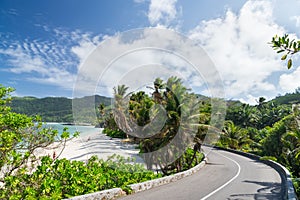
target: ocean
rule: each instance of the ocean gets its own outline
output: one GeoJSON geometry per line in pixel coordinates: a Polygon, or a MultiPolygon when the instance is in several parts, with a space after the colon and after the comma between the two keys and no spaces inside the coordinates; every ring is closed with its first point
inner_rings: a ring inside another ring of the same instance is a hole
{"type": "Polygon", "coordinates": [[[93,126],[86,126],[68,125],[64,125],[60,123],[48,122],[44,125],[47,127],[50,127],[57,130],[61,134],[63,131],[64,127],[66,127],[69,129],[66,131],[70,132],[71,135],[77,131],[80,132],[80,136],[85,137],[83,136],[88,136],[88,135],[96,132],[100,133],[102,132],[102,128],[96,128],[93,126]]]}

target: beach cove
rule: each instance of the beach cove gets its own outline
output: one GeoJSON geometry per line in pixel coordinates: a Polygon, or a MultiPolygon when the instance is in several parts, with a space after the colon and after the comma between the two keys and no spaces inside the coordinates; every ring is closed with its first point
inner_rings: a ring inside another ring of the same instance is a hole
{"type": "Polygon", "coordinates": [[[143,159],[138,155],[139,151],[136,147],[136,145],[125,142],[121,139],[112,138],[102,133],[103,128],[95,128],[92,126],[63,125],[58,123],[48,123],[46,125],[58,130],[61,134],[63,127],[67,127],[69,132],[72,134],[76,131],[80,131],[80,136],[72,139],[66,142],[65,148],[63,150],[63,144],[56,143],[52,146],[45,149],[38,149],[37,155],[49,155],[52,157],[54,156],[52,155],[59,156],[60,160],[61,158],[65,158],[70,160],[74,160],[85,161],[95,155],[99,157],[98,158],[106,160],[106,159],[114,154],[122,156],[126,158],[130,157],[135,159],[137,163],[144,163],[143,159]],[[61,150],[63,152],[60,154],[61,150]]]}

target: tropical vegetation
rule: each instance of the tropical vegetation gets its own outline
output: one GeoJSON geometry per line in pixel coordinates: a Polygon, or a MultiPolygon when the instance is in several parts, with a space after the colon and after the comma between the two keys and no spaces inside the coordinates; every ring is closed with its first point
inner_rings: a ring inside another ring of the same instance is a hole
{"type": "Polygon", "coordinates": [[[252,106],[248,104],[238,103],[229,104],[226,117],[226,121],[217,145],[228,148],[240,150],[247,152],[256,154],[261,156],[278,162],[287,167],[294,177],[294,185],[299,196],[300,158],[300,139],[299,134],[300,126],[299,122],[300,112],[299,108],[300,98],[299,90],[296,90],[295,93],[287,94],[283,96],[280,96],[268,102],[258,100],[258,105],[252,106]],[[296,102],[295,99],[296,95],[298,97],[296,102]]]}
{"type": "Polygon", "coordinates": [[[105,128],[103,132],[112,137],[126,138],[139,145],[140,154],[145,160],[148,169],[159,169],[165,176],[174,173],[186,170],[198,164],[203,158],[203,154],[199,151],[207,129],[205,126],[209,123],[210,113],[210,105],[205,102],[199,100],[198,96],[185,87],[181,79],[177,77],[171,77],[164,81],[159,77],[154,80],[151,94],[147,94],[143,91],[139,91],[134,93],[127,92],[129,88],[124,85],[120,85],[114,88],[115,98],[115,102],[114,107],[105,107],[101,104],[99,107],[102,118],[100,118],[105,128]]]}
{"type": "MultiPolygon", "coordinates": [[[[295,185],[298,196],[300,196],[300,187],[299,160],[299,140],[300,142],[299,133],[299,115],[298,108],[300,108],[296,105],[293,110],[294,116],[294,121],[290,126],[292,127],[292,131],[291,131],[286,135],[285,135],[284,139],[291,140],[293,140],[292,144],[286,144],[289,146],[288,153],[288,159],[292,166],[292,170],[296,169],[297,166],[299,168],[298,169],[295,173],[293,170],[293,175],[297,178],[294,178],[294,185],[295,185]],[[296,159],[294,163],[291,159],[296,159]]],[[[285,36],[279,36],[275,35],[272,39],[270,43],[272,47],[277,53],[282,55],[280,59],[284,61],[288,59],[287,64],[287,68],[289,69],[291,68],[293,64],[293,60],[292,60],[294,55],[299,53],[300,51],[300,40],[295,38],[296,37],[291,37],[287,34],[283,35],[285,36]]],[[[300,88],[296,88],[296,93],[299,94],[300,90],[300,88]]],[[[295,100],[295,96],[291,96],[296,102],[300,100],[296,99],[295,100]]]]}
{"type": "Polygon", "coordinates": [[[41,158],[41,163],[33,173],[26,173],[5,177],[5,185],[0,190],[0,199],[62,199],[103,190],[113,188],[120,188],[127,193],[131,192],[130,184],[141,182],[160,177],[160,174],[155,174],[151,171],[146,170],[142,164],[130,164],[131,160],[127,160],[119,156],[112,156],[105,161],[94,156],[90,158],[87,162],[77,161],[72,161],[65,159],[53,159],[48,156],[41,158]]]}
{"type": "MultiPolygon", "coordinates": [[[[115,89],[115,97],[116,101],[121,101],[114,108],[110,107],[102,107],[104,123],[104,132],[113,137],[126,138],[139,144],[140,153],[146,161],[150,170],[154,163],[158,165],[164,175],[184,170],[194,165],[189,165],[196,160],[195,154],[199,153],[208,129],[211,125],[211,101],[207,98],[196,99],[198,101],[185,101],[185,98],[192,99],[197,96],[184,87],[180,79],[172,77],[165,82],[159,78],[154,81],[153,91],[150,96],[142,91],[134,93],[127,93],[128,88],[123,85],[115,89]],[[149,152],[154,152],[170,143],[170,142],[178,132],[179,126],[183,126],[185,131],[189,133],[193,129],[186,123],[181,123],[182,113],[186,112],[184,108],[191,108],[198,111],[188,115],[194,117],[192,123],[197,126],[197,130],[193,138],[186,147],[185,152],[177,157],[173,162],[165,163],[161,160],[156,160],[152,157],[147,157],[149,152]],[[140,129],[131,130],[136,124],[146,129],[149,122],[155,120],[156,115],[151,115],[151,113],[159,113],[157,105],[161,105],[165,108],[167,117],[165,123],[157,133],[144,136],[140,129]],[[175,94],[182,94],[182,97],[175,94]]],[[[254,106],[236,101],[227,101],[227,107],[226,120],[222,129],[219,131],[220,137],[216,145],[227,148],[234,149],[256,154],[262,156],[263,158],[275,160],[288,168],[294,177],[294,183],[296,190],[299,196],[300,158],[300,137],[299,139],[300,121],[300,90],[296,89],[295,93],[290,93],[283,96],[279,96],[272,100],[267,102],[264,97],[257,98],[257,105],[254,106]]],[[[199,160],[194,163],[197,164],[199,160]]]]}
{"type": "MultiPolygon", "coordinates": [[[[14,89],[0,86],[0,199],[61,199],[115,187],[121,187],[125,192],[131,193],[129,186],[130,184],[160,177],[161,175],[147,170],[140,164],[132,164],[134,160],[127,160],[118,156],[112,156],[106,161],[100,160],[96,157],[91,157],[87,162],[79,161],[72,161],[65,159],[60,159],[56,154],[40,157],[36,151],[40,148],[52,147],[54,142],[65,145],[68,140],[72,139],[66,128],[60,136],[57,130],[53,130],[45,127],[41,121],[40,117],[29,117],[23,114],[16,113],[12,111],[8,104],[12,99],[10,94],[14,89]]],[[[73,137],[77,137],[79,133],[74,133],[73,137]]]]}

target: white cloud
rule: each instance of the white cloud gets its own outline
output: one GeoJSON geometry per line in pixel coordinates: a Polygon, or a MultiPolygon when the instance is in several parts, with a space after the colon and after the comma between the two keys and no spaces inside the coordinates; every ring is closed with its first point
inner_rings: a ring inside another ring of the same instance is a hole
{"type": "Polygon", "coordinates": [[[104,41],[88,58],[80,69],[76,85],[75,96],[87,95],[96,91],[105,95],[111,95],[111,89],[120,84],[125,84],[130,87],[130,90],[134,90],[138,87],[144,86],[144,84],[152,84],[155,78],[160,77],[166,79],[171,76],[178,76],[186,81],[186,87],[202,87],[204,82],[215,86],[219,84],[220,82],[217,76],[218,75],[213,67],[205,68],[212,65],[206,54],[197,46],[191,41],[170,30],[153,28],[141,30],[135,30],[111,37],[104,41]],[[199,78],[202,74],[204,79],[199,78]],[[198,67],[196,69],[192,64],[198,67]]]}
{"type": "Polygon", "coordinates": [[[253,102],[252,97],[261,94],[265,94],[272,95],[277,94],[275,83],[268,82],[268,78],[273,72],[277,72],[285,69],[280,61],[280,59],[272,49],[268,43],[275,34],[282,34],[286,31],[273,21],[272,4],[268,1],[247,1],[237,15],[230,10],[227,11],[225,16],[213,20],[203,21],[195,28],[190,33],[190,37],[198,42],[208,53],[213,60],[223,79],[226,89],[226,95],[230,98],[240,99],[247,96],[249,97],[249,101],[253,102]]]}
{"type": "Polygon", "coordinates": [[[296,88],[300,87],[300,66],[294,70],[294,71],[290,73],[286,73],[281,75],[280,78],[279,84],[282,89],[287,92],[294,92],[296,88]]]}
{"type": "Polygon", "coordinates": [[[27,39],[23,41],[15,41],[7,39],[6,43],[11,45],[0,45],[0,52],[5,58],[6,66],[10,66],[8,68],[0,69],[18,74],[23,73],[30,74],[30,78],[27,78],[27,80],[44,84],[56,85],[63,88],[70,90],[72,89],[76,78],[78,68],[80,64],[96,46],[100,41],[100,36],[93,36],[88,33],[82,33],[79,31],[68,32],[60,29],[54,29],[52,33],[55,40],[48,40],[44,41],[27,39]]]}
{"type": "Polygon", "coordinates": [[[149,7],[148,18],[151,25],[164,25],[168,26],[172,21],[172,20],[176,19],[177,15],[177,13],[176,4],[177,0],[151,0],[149,7]]]}
{"type": "Polygon", "coordinates": [[[71,50],[79,59],[80,61],[80,66],[83,62],[92,51],[97,47],[100,42],[100,40],[98,36],[96,36],[92,38],[88,35],[84,35],[84,37],[80,40],[78,45],[72,47],[71,50]]]}
{"type": "Polygon", "coordinates": [[[55,56],[50,56],[46,57],[42,56],[44,52],[36,47],[34,43],[26,43],[22,45],[24,46],[18,45],[5,50],[0,49],[0,53],[8,57],[7,62],[11,67],[7,69],[2,69],[8,71],[18,74],[25,73],[30,73],[33,75],[29,78],[27,78],[28,80],[40,83],[45,84],[57,85],[68,89],[72,88],[72,85],[75,79],[75,75],[67,71],[63,66],[59,65],[58,61],[52,60],[46,60],[51,57],[55,59],[55,56]],[[38,74],[34,76],[33,74],[38,74]]]}
{"type": "Polygon", "coordinates": [[[296,27],[300,27],[300,16],[292,16],[291,19],[293,21],[295,21],[296,27]]]}
{"type": "Polygon", "coordinates": [[[247,103],[253,105],[257,104],[257,99],[258,101],[259,97],[255,97],[249,94],[250,95],[248,95],[244,98],[237,99],[243,103],[247,103]]]}

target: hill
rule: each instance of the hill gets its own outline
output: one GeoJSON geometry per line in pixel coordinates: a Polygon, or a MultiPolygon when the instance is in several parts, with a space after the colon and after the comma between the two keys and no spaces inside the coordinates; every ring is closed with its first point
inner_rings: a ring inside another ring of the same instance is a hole
{"type": "MultiPolygon", "coordinates": [[[[43,98],[29,97],[13,97],[11,104],[12,111],[32,116],[38,115],[41,116],[43,121],[48,122],[73,122],[72,99],[63,97],[47,97],[43,98]]],[[[78,103],[76,104],[82,106],[76,108],[77,113],[80,117],[81,122],[89,123],[93,123],[90,113],[93,112],[92,109],[87,111],[86,106],[92,102],[95,102],[95,107],[99,106],[100,102],[106,105],[110,105],[112,99],[107,97],[96,95],[89,96],[73,99],[78,103]]],[[[90,104],[90,108],[94,108],[90,104]]]]}
{"type": "Polygon", "coordinates": [[[299,104],[300,102],[300,92],[298,91],[297,91],[293,93],[288,93],[283,96],[278,96],[272,100],[271,101],[279,105],[286,104],[299,104]]]}

